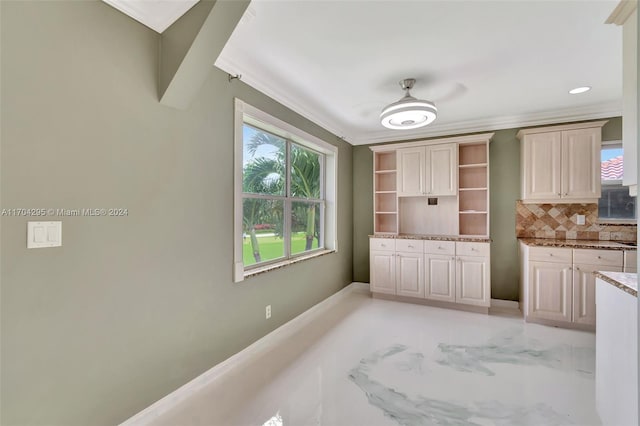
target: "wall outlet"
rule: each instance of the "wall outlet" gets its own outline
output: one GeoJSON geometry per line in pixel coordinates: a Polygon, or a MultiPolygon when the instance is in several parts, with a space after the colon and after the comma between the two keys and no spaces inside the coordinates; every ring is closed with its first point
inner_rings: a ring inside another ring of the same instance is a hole
{"type": "Polygon", "coordinates": [[[576,221],[577,225],[585,225],[585,215],[577,215],[577,219],[576,221]]]}
{"type": "Polygon", "coordinates": [[[270,319],[271,315],[271,305],[267,305],[265,309],[265,315],[266,319],[270,319]]]}

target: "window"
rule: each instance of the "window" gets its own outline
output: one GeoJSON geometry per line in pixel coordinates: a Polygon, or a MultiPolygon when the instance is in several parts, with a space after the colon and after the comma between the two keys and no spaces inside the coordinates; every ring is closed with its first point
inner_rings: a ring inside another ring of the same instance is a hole
{"type": "Polygon", "coordinates": [[[297,260],[335,249],[335,170],[337,151],[335,147],[295,128],[241,101],[236,99],[235,210],[235,248],[234,252],[235,280],[239,281],[248,275],[297,260]]]}
{"type": "Polygon", "coordinates": [[[601,173],[602,191],[598,208],[600,221],[635,221],[636,217],[636,198],[630,196],[628,188],[622,185],[622,181],[624,165],[624,157],[621,142],[603,142],[601,153],[601,173]]]}

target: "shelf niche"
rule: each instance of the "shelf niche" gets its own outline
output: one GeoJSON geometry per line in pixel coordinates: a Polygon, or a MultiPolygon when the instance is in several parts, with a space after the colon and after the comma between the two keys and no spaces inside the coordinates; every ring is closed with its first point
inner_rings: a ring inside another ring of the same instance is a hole
{"type": "Polygon", "coordinates": [[[484,142],[477,144],[459,144],[459,190],[458,194],[459,214],[459,235],[484,236],[489,236],[489,188],[488,143],[484,142]]]}
{"type": "Polygon", "coordinates": [[[394,234],[398,232],[398,207],[396,187],[396,155],[395,151],[390,151],[386,152],[374,152],[374,233],[392,233],[394,234]]]}

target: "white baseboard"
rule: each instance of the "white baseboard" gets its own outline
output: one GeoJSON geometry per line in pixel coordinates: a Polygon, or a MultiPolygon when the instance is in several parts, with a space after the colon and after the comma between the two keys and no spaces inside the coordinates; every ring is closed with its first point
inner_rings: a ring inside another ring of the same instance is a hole
{"type": "Polygon", "coordinates": [[[491,299],[491,303],[490,303],[492,308],[498,308],[515,309],[519,310],[519,302],[515,301],[496,299],[491,299]]]}
{"type": "Polygon", "coordinates": [[[369,292],[369,284],[365,283],[354,282],[342,289],[266,335],[244,349],[228,358],[138,413],[123,422],[119,426],[137,426],[149,424],[153,420],[172,409],[191,396],[220,378],[234,369],[241,366],[253,357],[270,350],[279,345],[303,327],[318,318],[325,311],[334,306],[352,292],[369,292]]]}

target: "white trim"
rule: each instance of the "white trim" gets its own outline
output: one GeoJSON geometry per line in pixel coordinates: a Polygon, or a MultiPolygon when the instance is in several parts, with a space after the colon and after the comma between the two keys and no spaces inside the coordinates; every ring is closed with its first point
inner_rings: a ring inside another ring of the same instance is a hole
{"type": "Polygon", "coordinates": [[[574,123],[562,125],[557,125],[551,126],[530,128],[524,129],[519,130],[516,136],[519,140],[525,135],[531,134],[544,133],[552,131],[560,131],[582,129],[592,128],[597,127],[602,128],[609,120],[603,120],[601,121],[594,121],[582,123],[574,123]]]}
{"type": "Polygon", "coordinates": [[[153,421],[177,406],[204,388],[221,379],[227,374],[241,368],[254,358],[262,355],[277,347],[297,333],[304,327],[314,321],[322,320],[324,313],[344,299],[351,293],[355,291],[360,292],[368,288],[368,284],[358,283],[352,283],[345,287],[274,330],[239,352],[233,355],[141,411],[123,422],[119,426],[137,426],[149,424],[153,421]]]}
{"type": "Polygon", "coordinates": [[[420,147],[420,146],[440,144],[448,143],[465,144],[485,142],[490,142],[495,133],[485,133],[481,134],[476,134],[463,136],[442,138],[410,142],[381,145],[375,145],[370,147],[371,151],[377,152],[394,151],[401,148],[420,147]]]}
{"type": "Polygon", "coordinates": [[[506,300],[498,299],[491,299],[491,308],[499,308],[514,309],[519,310],[519,302],[515,301],[506,300]]]}
{"type": "MultiPolygon", "coordinates": [[[[324,155],[323,174],[324,203],[321,204],[321,218],[324,214],[323,234],[322,239],[324,249],[338,252],[337,233],[338,147],[327,142],[265,112],[235,97],[234,124],[234,240],[233,260],[234,282],[243,281],[245,277],[256,274],[244,269],[242,247],[242,220],[243,198],[242,188],[243,158],[243,126],[245,122],[324,155]]],[[[286,260],[293,264],[294,256],[287,256],[286,260]]],[[[285,229],[289,229],[286,222],[289,215],[285,214],[285,229]]],[[[293,200],[290,196],[285,200],[293,200]]],[[[282,260],[276,260],[277,264],[282,260]]]]}
{"type": "Polygon", "coordinates": [[[637,8],[637,0],[621,0],[605,22],[605,24],[615,24],[620,26],[623,25],[626,21],[637,8]]]}
{"type": "MultiPolygon", "coordinates": [[[[388,142],[405,141],[415,139],[479,132],[571,122],[622,116],[622,101],[603,102],[586,106],[543,111],[511,116],[505,116],[461,121],[445,124],[440,124],[436,121],[428,126],[409,131],[395,131],[382,128],[378,131],[366,132],[349,129],[337,123],[337,118],[326,115],[320,116],[318,112],[313,112],[295,100],[273,88],[266,78],[262,79],[258,76],[244,73],[243,78],[244,82],[354,146],[388,142]]],[[[226,58],[219,57],[214,65],[228,73],[237,74],[239,68],[226,58]]]]}

